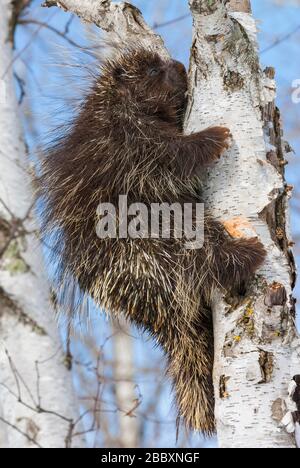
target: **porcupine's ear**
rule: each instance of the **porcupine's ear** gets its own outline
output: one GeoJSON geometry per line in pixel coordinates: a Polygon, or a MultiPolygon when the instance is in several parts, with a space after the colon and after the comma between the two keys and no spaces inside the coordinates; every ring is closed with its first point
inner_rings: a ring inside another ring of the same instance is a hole
{"type": "Polygon", "coordinates": [[[120,67],[116,67],[113,72],[113,76],[116,81],[121,81],[123,76],[125,72],[123,68],[119,66],[120,67]]]}

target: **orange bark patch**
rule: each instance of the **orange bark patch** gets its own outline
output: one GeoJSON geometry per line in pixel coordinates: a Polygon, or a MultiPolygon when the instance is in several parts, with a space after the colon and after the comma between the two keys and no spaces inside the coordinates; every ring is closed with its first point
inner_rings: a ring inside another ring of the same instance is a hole
{"type": "Polygon", "coordinates": [[[249,238],[253,237],[257,237],[257,233],[253,227],[246,218],[241,217],[237,217],[235,218],[231,218],[233,219],[227,221],[223,221],[223,224],[226,230],[232,237],[237,238],[249,237],[249,238]]]}

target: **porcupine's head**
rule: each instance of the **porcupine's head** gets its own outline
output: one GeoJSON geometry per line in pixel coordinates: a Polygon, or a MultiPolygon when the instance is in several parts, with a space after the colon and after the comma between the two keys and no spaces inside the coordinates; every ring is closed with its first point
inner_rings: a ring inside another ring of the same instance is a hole
{"type": "Polygon", "coordinates": [[[184,65],[176,60],[164,58],[154,51],[142,48],[124,52],[117,59],[107,62],[105,69],[104,74],[111,77],[112,90],[116,90],[121,95],[123,90],[123,99],[137,102],[139,106],[144,106],[150,114],[157,107],[169,106],[175,108],[178,113],[182,116],[186,106],[187,84],[187,74],[184,65]]]}

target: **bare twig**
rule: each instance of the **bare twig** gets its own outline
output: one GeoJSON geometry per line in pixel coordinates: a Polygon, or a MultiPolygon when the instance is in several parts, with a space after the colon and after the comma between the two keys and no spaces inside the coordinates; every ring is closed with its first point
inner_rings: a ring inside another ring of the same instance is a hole
{"type": "Polygon", "coordinates": [[[13,74],[13,75],[17,82],[19,86],[20,91],[20,95],[18,100],[18,104],[21,105],[26,94],[25,90],[25,86],[26,84],[24,80],[20,77],[19,76],[15,71],[13,74]]]}
{"type": "Polygon", "coordinates": [[[41,448],[43,448],[36,440],[23,431],[17,426],[11,423],[2,417],[0,415],[0,421],[7,425],[16,431],[20,434],[24,436],[29,442],[33,443],[36,447],[41,448]]]}
{"type": "Polygon", "coordinates": [[[153,29],[157,29],[162,28],[164,27],[173,25],[177,23],[190,17],[191,16],[190,13],[188,13],[175,18],[171,20],[160,23],[154,23],[153,25],[153,29]]]}
{"type": "Polygon", "coordinates": [[[290,32],[282,37],[276,40],[274,43],[262,50],[261,54],[263,54],[271,50],[276,47],[282,43],[286,41],[296,34],[296,33],[300,31],[300,25],[298,25],[295,29],[290,32]]]}
{"type": "MultiPolygon", "coordinates": [[[[39,33],[43,26],[39,26],[33,33],[29,40],[25,45],[13,58],[8,65],[0,79],[4,79],[8,72],[16,61],[17,61],[28,48],[32,43],[36,37],[39,33]]],[[[50,16],[49,20],[53,18],[56,14],[57,12],[55,11],[51,17],[50,16]]]]}
{"type": "Polygon", "coordinates": [[[31,25],[29,24],[41,26],[40,27],[41,29],[44,28],[54,33],[69,43],[70,45],[80,49],[82,51],[92,57],[96,57],[94,56],[96,55],[89,51],[92,49],[98,49],[102,47],[100,46],[92,46],[86,47],[79,44],[67,36],[68,32],[67,26],[64,32],[62,32],[53,26],[45,22],[42,22],[38,20],[32,19],[27,19],[25,20],[19,20],[19,24],[24,25],[31,25]]]}
{"type": "Polygon", "coordinates": [[[34,205],[34,203],[31,204],[24,217],[20,219],[15,217],[15,216],[6,206],[3,200],[0,200],[0,201],[10,214],[12,218],[10,222],[11,228],[10,236],[9,236],[4,245],[0,251],[0,258],[2,257],[9,247],[12,241],[19,237],[22,237],[29,234],[29,233],[25,228],[23,223],[27,220],[28,216],[29,217],[34,205]]]}

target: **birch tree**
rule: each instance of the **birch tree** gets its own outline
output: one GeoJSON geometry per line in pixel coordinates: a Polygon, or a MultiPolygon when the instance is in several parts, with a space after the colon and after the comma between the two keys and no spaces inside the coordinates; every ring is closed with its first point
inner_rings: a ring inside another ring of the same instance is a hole
{"type": "Polygon", "coordinates": [[[33,206],[30,187],[30,165],[26,155],[26,151],[18,116],[18,109],[14,91],[12,64],[13,60],[12,47],[15,22],[21,6],[30,2],[13,2],[9,0],[2,0],[0,6],[0,202],[0,448],[32,448],[36,447],[59,448],[81,445],[81,437],[75,439],[75,432],[79,430],[78,417],[72,391],[72,379],[69,365],[62,351],[54,311],[50,299],[50,292],[43,266],[42,254],[36,235],[36,228],[32,212],[33,206]]]}
{"type": "MultiPolygon", "coordinates": [[[[213,310],[215,334],[215,368],[214,373],[217,429],[220,448],[295,447],[294,424],[297,414],[291,415],[297,408],[288,392],[292,377],[300,372],[300,348],[295,325],[295,303],[292,293],[296,277],[289,226],[288,203],[292,190],[284,178],[285,154],[291,149],[283,139],[279,112],[274,103],[276,92],[273,68],[262,71],[259,64],[256,26],[248,0],[190,0],[189,4],[193,18],[193,41],[191,51],[189,99],[185,128],[187,133],[198,131],[208,126],[221,124],[231,129],[233,136],[233,146],[218,164],[207,172],[204,194],[207,205],[216,217],[222,220],[230,233],[235,236],[259,236],[267,249],[268,259],[252,284],[236,295],[216,293],[213,298],[213,310]]],[[[94,23],[115,37],[121,44],[130,42],[156,48],[163,55],[167,54],[161,39],[151,31],[136,8],[128,3],[117,3],[106,0],[64,0],[63,4],[55,0],[46,0],[45,6],[58,6],[75,13],[85,21],[94,23]]]]}
{"type": "Polygon", "coordinates": [[[286,412],[285,403],[289,383],[292,377],[299,372],[299,345],[294,322],[296,307],[291,293],[295,282],[295,268],[288,222],[288,201],[292,191],[284,180],[285,151],[288,147],[282,139],[279,110],[274,105],[275,93],[274,70],[268,69],[262,72],[259,66],[255,22],[251,14],[249,1],[230,2],[225,6],[223,2],[189,1],[194,17],[194,36],[191,65],[191,82],[195,82],[187,123],[187,131],[193,131],[216,122],[228,125],[232,132],[234,143],[230,154],[209,172],[205,191],[206,201],[215,215],[225,221],[230,231],[238,235],[246,218],[265,244],[269,258],[244,297],[237,300],[216,294],[214,299],[216,415],[220,445],[224,447],[269,447],[294,446],[294,441],[278,425],[286,412]]]}

